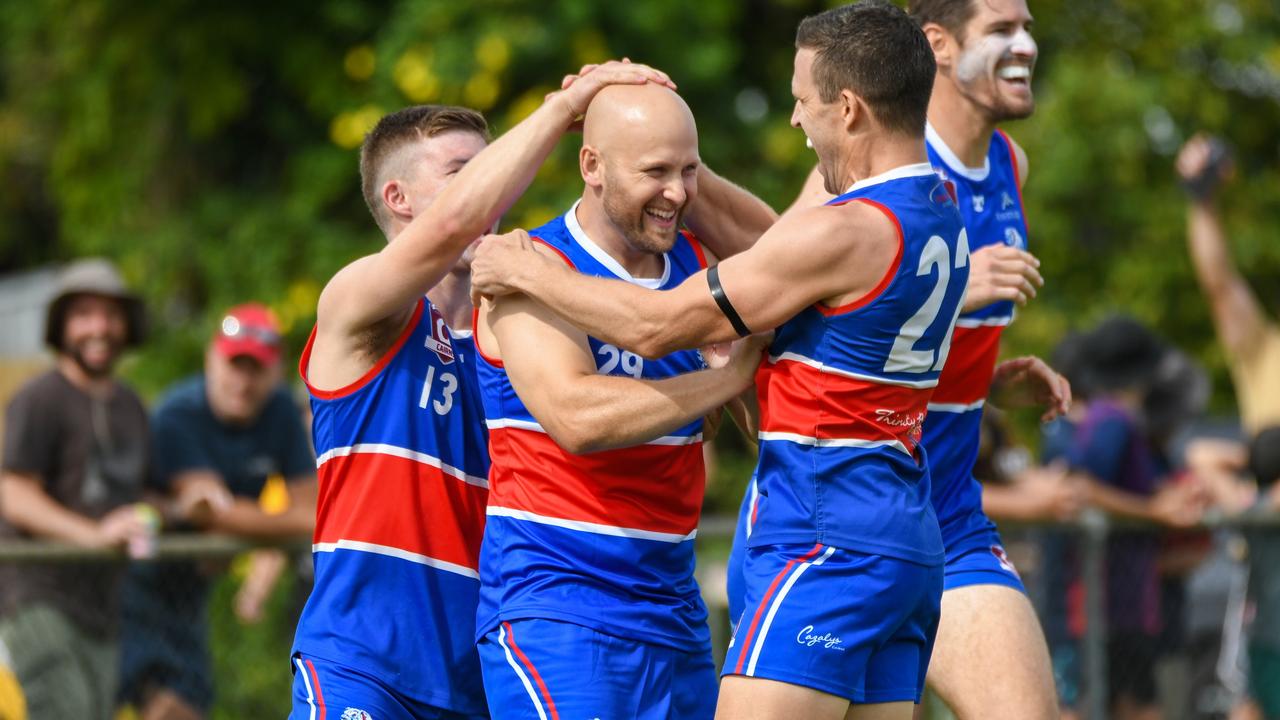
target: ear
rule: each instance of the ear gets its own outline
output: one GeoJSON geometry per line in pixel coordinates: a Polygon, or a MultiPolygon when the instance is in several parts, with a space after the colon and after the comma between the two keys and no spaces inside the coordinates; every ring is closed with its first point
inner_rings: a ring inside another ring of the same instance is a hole
{"type": "Polygon", "coordinates": [[[381,195],[382,202],[389,212],[394,216],[410,220],[413,216],[411,201],[402,185],[396,180],[390,180],[383,185],[381,195]]]}
{"type": "Polygon", "coordinates": [[[843,126],[847,132],[851,132],[862,119],[862,115],[867,113],[867,107],[861,98],[849,89],[842,89],[838,98],[843,126]]]}
{"type": "Polygon", "coordinates": [[[603,185],[603,161],[598,151],[591,146],[584,144],[581,149],[579,156],[580,172],[585,184],[591,187],[599,187],[603,185]]]}
{"type": "Polygon", "coordinates": [[[922,29],[934,53],[936,63],[939,69],[952,67],[954,56],[959,50],[958,42],[952,33],[940,25],[932,22],[924,25],[922,29]]]}

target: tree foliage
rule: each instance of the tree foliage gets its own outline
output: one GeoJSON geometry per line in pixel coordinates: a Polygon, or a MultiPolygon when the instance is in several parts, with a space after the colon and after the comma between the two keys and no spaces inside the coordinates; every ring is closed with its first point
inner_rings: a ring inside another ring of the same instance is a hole
{"type": "MultiPolygon", "coordinates": [[[[95,0],[7,1],[0,16],[0,251],[0,270],[95,253],[114,257],[149,298],[160,332],[130,372],[149,391],[194,368],[213,314],[243,298],[261,298],[278,310],[296,348],[306,338],[319,288],[338,266],[382,243],[359,198],[355,152],[362,135],[381,114],[414,102],[462,103],[483,110],[501,131],[531,111],[564,74],[587,62],[624,55],[669,69],[699,119],[704,160],[779,207],[787,205],[812,161],[800,133],[788,128],[790,58],[797,19],[826,6],[811,0],[600,3],[589,0],[564,0],[553,5],[525,0],[382,2],[339,0],[281,3],[95,0]]],[[[1045,352],[1069,328],[1119,309],[1142,317],[1217,368],[1219,408],[1231,407],[1228,386],[1184,248],[1183,206],[1169,167],[1178,143],[1199,127],[1222,134],[1238,147],[1242,176],[1225,198],[1236,255],[1271,309],[1280,287],[1280,248],[1274,241],[1280,206],[1280,51],[1277,6],[1267,0],[1202,0],[1190,3],[1087,0],[1033,2],[1041,51],[1036,83],[1039,107],[1034,118],[1009,127],[1033,159],[1027,191],[1034,249],[1044,260],[1048,287],[1010,332],[1009,351],[1045,352]]],[[[531,226],[564,209],[578,190],[575,142],[566,140],[504,224],[531,226]]]]}

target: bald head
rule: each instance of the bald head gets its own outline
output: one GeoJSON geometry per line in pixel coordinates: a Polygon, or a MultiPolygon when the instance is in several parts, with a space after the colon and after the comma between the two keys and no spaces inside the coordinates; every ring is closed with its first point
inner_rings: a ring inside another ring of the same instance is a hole
{"type": "Polygon", "coordinates": [[[698,146],[696,126],[689,107],[674,91],[660,85],[648,83],[641,85],[614,85],[603,88],[591,101],[584,120],[584,140],[580,155],[580,170],[587,187],[583,199],[590,213],[598,207],[632,248],[651,253],[666,252],[673,245],[684,211],[697,193],[698,146]]]}
{"type": "Polygon", "coordinates": [[[690,109],[679,95],[667,87],[651,83],[640,85],[614,85],[606,87],[597,94],[589,106],[584,121],[584,144],[606,153],[614,147],[636,146],[652,146],[656,143],[697,143],[696,126],[690,109]]]}

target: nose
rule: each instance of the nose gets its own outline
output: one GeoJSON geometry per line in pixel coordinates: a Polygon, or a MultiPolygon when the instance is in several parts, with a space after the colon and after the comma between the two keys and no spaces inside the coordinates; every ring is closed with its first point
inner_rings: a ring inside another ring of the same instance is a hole
{"type": "Polygon", "coordinates": [[[790,123],[793,128],[801,129],[801,125],[799,119],[799,102],[797,101],[793,106],[793,111],[790,118],[790,123]]]}
{"type": "Polygon", "coordinates": [[[1038,53],[1038,47],[1034,39],[1026,28],[1019,28],[1017,32],[1013,36],[1010,50],[1013,55],[1021,59],[1034,60],[1038,53]]]}
{"type": "Polygon", "coordinates": [[[686,186],[686,180],[681,176],[678,175],[665,185],[663,192],[663,198],[677,207],[683,206],[690,195],[691,194],[686,186]]]}

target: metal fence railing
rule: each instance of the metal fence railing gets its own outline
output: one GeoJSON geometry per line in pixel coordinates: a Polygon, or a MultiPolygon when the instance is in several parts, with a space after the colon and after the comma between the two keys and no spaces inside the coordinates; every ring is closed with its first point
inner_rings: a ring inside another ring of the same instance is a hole
{"type": "MultiPolygon", "coordinates": [[[[212,587],[199,611],[207,616],[216,695],[209,718],[284,716],[288,707],[288,646],[297,614],[309,588],[308,544],[299,542],[270,546],[210,535],[165,535],[157,539],[154,563],[184,561],[199,568],[212,587]],[[244,575],[241,557],[262,547],[274,547],[295,558],[257,625],[250,629],[233,608],[244,575]]],[[[1199,551],[1208,557],[1214,544],[1205,537],[1243,531],[1274,535],[1280,543],[1280,517],[1253,519],[1211,517],[1197,527],[1173,532],[1155,526],[1112,519],[1097,511],[1085,511],[1074,523],[1001,525],[1007,546],[1016,559],[1017,547],[1044,548],[1049,537],[1069,551],[1070,563],[1038,550],[1023,575],[1053,645],[1065,643],[1078,653],[1077,694],[1063,699],[1081,717],[1097,720],[1108,718],[1112,688],[1130,683],[1125,674],[1137,663],[1117,654],[1116,635],[1121,629],[1109,627],[1118,610],[1114,585],[1124,580],[1124,569],[1115,566],[1119,556],[1138,543],[1200,533],[1199,551]],[[1065,593],[1052,579],[1065,573],[1071,576],[1073,589],[1065,593]]],[[[721,584],[733,518],[706,517],[699,528],[699,574],[711,612],[717,659],[722,658],[728,638],[728,621],[721,584]]],[[[121,554],[40,541],[0,540],[0,564],[55,565],[71,562],[124,563],[121,554]]],[[[1180,700],[1170,695],[1165,720],[1217,717],[1221,708],[1208,707],[1203,700],[1189,697],[1180,700]]],[[[1180,646],[1176,641],[1163,647],[1164,657],[1195,663],[1206,659],[1195,654],[1210,651],[1180,646]]],[[[1185,619],[1171,609],[1160,620],[1160,634],[1167,635],[1185,619]]],[[[1187,577],[1162,566],[1162,583],[1185,582],[1187,577]]],[[[1190,686],[1174,684],[1173,693],[1190,692],[1190,686]]],[[[23,652],[23,648],[9,647],[10,655],[23,652]]],[[[1278,612],[1280,608],[1257,608],[1261,612],[1278,612]]],[[[1234,558],[1237,567],[1247,566],[1242,558],[1234,558]]],[[[1228,693],[1243,694],[1238,685],[1228,693]]],[[[1224,614],[1222,627],[1232,624],[1224,614]]],[[[1223,613],[1238,612],[1238,604],[1223,613]]],[[[8,719],[0,706],[0,720],[8,719]]]]}

